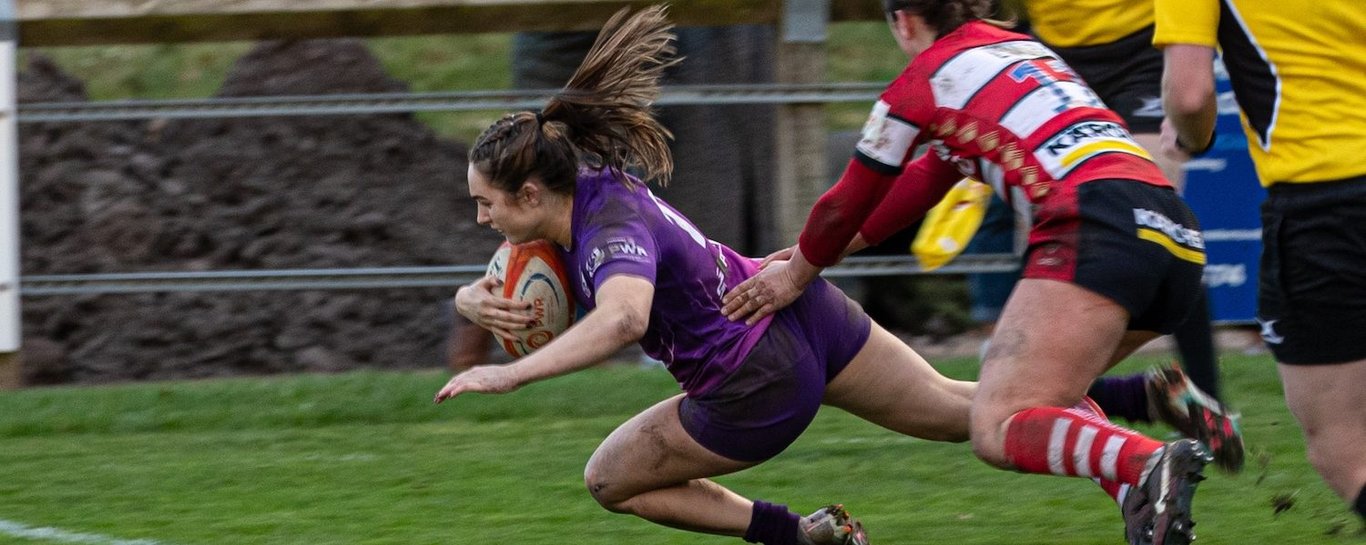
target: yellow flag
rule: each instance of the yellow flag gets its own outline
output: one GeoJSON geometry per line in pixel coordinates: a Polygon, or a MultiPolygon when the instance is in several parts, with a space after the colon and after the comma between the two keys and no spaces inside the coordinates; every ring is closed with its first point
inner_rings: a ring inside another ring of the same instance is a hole
{"type": "Polygon", "coordinates": [[[981,225],[992,194],[991,186],[969,178],[964,178],[952,187],[942,200],[929,211],[912,244],[910,250],[924,270],[934,270],[944,265],[961,253],[981,225]]]}

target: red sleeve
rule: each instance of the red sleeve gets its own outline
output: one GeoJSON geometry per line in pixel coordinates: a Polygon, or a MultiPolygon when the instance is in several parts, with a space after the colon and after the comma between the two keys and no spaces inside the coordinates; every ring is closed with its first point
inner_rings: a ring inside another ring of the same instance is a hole
{"type": "MultiPolygon", "coordinates": [[[[889,191],[878,206],[868,217],[858,231],[869,244],[878,244],[897,232],[913,224],[923,218],[963,176],[958,170],[932,153],[926,153],[908,164],[903,173],[897,178],[889,191]]],[[[804,248],[803,255],[807,255],[804,248]]]]}
{"type": "Polygon", "coordinates": [[[824,267],[835,264],[868,216],[887,192],[896,174],[878,172],[866,165],[857,157],[850,162],[838,183],[826,192],[815,204],[799,238],[799,247],[804,257],[813,265],[824,267]]]}

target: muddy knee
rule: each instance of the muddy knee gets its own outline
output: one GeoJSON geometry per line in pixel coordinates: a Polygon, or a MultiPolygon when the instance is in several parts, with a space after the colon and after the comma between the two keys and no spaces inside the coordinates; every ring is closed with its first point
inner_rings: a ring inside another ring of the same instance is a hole
{"type": "Polygon", "coordinates": [[[628,494],[623,494],[620,486],[613,486],[610,477],[595,469],[591,462],[585,470],[584,480],[585,485],[593,499],[606,510],[616,513],[628,513],[629,511],[626,507],[626,503],[632,496],[628,494]]]}

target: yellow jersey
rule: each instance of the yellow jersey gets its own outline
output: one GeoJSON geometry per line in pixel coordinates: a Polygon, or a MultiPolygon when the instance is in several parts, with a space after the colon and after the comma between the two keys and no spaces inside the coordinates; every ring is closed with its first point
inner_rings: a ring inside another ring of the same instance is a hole
{"type": "Polygon", "coordinates": [[[1050,47],[1081,47],[1111,43],[1137,32],[1154,23],[1154,11],[1153,0],[1021,0],[1033,32],[1050,47]]]}
{"type": "Polygon", "coordinates": [[[1228,71],[1255,166],[1263,185],[1341,180],[1366,174],[1366,52],[1366,10],[1361,2],[1345,0],[1157,0],[1155,45],[1189,44],[1219,48],[1228,71]]]}

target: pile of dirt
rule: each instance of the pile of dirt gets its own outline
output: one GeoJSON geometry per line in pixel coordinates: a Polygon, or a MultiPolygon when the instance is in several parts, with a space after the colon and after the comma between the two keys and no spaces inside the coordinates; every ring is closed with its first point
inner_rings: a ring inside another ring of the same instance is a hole
{"type": "MultiPolygon", "coordinates": [[[[475,208],[465,191],[465,146],[442,139],[408,114],[27,124],[20,127],[23,275],[147,271],[181,271],[442,265],[484,261],[500,241],[495,233],[474,223],[475,208]]],[[[403,368],[437,366],[447,326],[442,307],[452,289],[423,289],[218,292],[24,297],[24,366],[29,384],[178,378],[304,371],[334,371],[360,367],[403,368]]],[[[262,44],[237,62],[218,96],[247,96],[395,92],[407,87],[389,77],[360,41],[332,40],[262,44]]],[[[86,101],[82,85],[36,53],[19,78],[20,102],[86,101]]]]}

